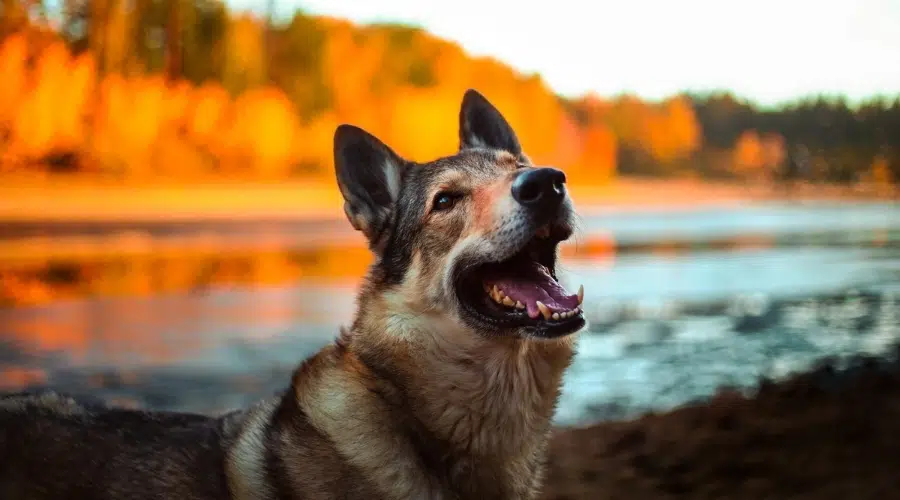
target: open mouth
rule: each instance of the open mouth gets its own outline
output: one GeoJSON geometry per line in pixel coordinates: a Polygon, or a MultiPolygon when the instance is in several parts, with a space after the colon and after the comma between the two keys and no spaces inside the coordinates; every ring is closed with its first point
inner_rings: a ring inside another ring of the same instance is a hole
{"type": "Polygon", "coordinates": [[[550,338],[570,334],[584,326],[582,305],[584,294],[583,286],[575,293],[568,292],[558,281],[555,270],[557,245],[571,235],[571,230],[565,227],[545,225],[538,229],[533,237],[515,255],[503,261],[480,264],[464,272],[457,283],[457,292],[464,311],[478,321],[493,327],[505,328],[526,327],[530,335],[550,338]]]}

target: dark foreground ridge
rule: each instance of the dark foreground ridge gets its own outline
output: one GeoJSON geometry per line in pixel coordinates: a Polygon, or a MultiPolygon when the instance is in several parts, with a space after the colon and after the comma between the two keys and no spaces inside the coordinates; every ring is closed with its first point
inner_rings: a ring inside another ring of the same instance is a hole
{"type": "Polygon", "coordinates": [[[871,499],[896,498],[900,491],[900,348],[889,359],[857,358],[840,366],[828,360],[813,370],[777,384],[763,380],[753,396],[723,389],[707,403],[684,407],[664,414],[649,414],[631,421],[604,423],[585,428],[558,430],[552,443],[544,498],[548,500],[607,499],[716,498],[742,499],[783,498],[814,499],[871,499]]]}

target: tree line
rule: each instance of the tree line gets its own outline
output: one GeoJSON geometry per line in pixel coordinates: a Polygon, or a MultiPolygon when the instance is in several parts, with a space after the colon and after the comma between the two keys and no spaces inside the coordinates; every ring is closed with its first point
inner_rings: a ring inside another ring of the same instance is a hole
{"type": "Polygon", "coordinates": [[[351,122],[372,131],[406,157],[421,160],[452,153],[456,146],[456,115],[463,90],[474,86],[490,98],[515,127],[525,148],[536,162],[562,166],[579,183],[603,183],[617,174],[749,179],[762,181],[807,180],[851,183],[859,181],[892,182],[900,178],[900,98],[875,98],[854,108],[839,98],[809,98],[775,109],[763,109],[728,93],[681,94],[653,103],[633,96],[561,98],[538,75],[521,73],[494,59],[469,55],[459,46],[415,27],[390,24],[357,25],[338,19],[295,13],[290,19],[275,21],[271,16],[229,12],[221,1],[207,0],[64,0],[55,12],[39,0],[0,0],[0,143],[0,171],[63,170],[133,176],[201,177],[211,175],[284,178],[330,176],[332,132],[338,123],[351,122]]]}

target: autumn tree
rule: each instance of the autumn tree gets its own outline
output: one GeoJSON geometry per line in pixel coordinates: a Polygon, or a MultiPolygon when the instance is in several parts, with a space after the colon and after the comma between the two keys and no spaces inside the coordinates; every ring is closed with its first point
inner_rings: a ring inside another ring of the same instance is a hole
{"type": "Polygon", "coordinates": [[[477,88],[495,104],[514,127],[526,151],[536,163],[562,167],[576,183],[603,183],[618,173],[650,175],[693,175],[764,179],[799,178],[832,182],[880,179],[881,183],[900,180],[900,99],[880,97],[852,107],[842,98],[813,96],[776,109],[762,109],[729,93],[681,94],[655,103],[627,94],[605,99],[593,94],[569,100],[557,96],[539,75],[522,73],[491,57],[473,57],[458,45],[415,27],[392,24],[357,25],[344,20],[309,15],[299,11],[282,23],[249,13],[232,13],[218,0],[63,0],[54,4],[25,0],[0,0],[0,168],[11,165],[44,168],[60,156],[77,157],[76,168],[127,175],[203,176],[212,175],[319,178],[331,174],[333,128],[349,121],[369,130],[412,159],[424,160],[456,151],[458,101],[466,88],[477,88]],[[44,7],[61,8],[44,16],[44,7]]]}

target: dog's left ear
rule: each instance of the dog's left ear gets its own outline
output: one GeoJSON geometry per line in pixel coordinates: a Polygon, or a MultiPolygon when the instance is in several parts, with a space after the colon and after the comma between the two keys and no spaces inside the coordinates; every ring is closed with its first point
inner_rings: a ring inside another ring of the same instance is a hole
{"type": "Polygon", "coordinates": [[[343,124],[337,127],[334,137],[334,159],[337,182],[345,201],[344,206],[345,214],[354,228],[364,233],[372,246],[377,246],[389,223],[394,206],[400,191],[402,178],[407,165],[396,153],[374,136],[355,126],[343,124]]]}
{"type": "Polygon", "coordinates": [[[473,89],[465,91],[461,107],[459,119],[460,150],[479,147],[504,150],[518,156],[522,155],[522,149],[515,133],[510,125],[498,110],[481,94],[473,89]]]}

